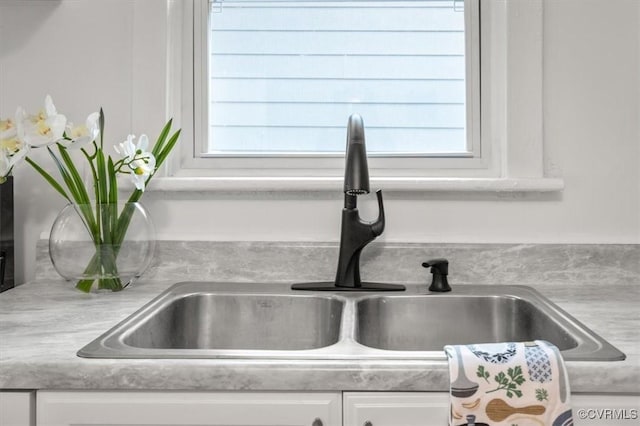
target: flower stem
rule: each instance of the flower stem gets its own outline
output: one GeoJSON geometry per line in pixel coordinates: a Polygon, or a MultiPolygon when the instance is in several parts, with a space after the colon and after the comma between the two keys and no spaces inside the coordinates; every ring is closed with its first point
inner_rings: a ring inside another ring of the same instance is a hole
{"type": "MultiPolygon", "coordinates": [[[[105,273],[113,278],[102,278],[98,279],[98,289],[109,289],[113,291],[118,291],[124,288],[117,272],[117,259],[122,243],[123,242],[135,211],[135,205],[127,202],[119,216],[118,216],[117,205],[107,204],[98,205],[102,212],[96,216],[103,218],[102,223],[111,223],[110,217],[117,217],[115,221],[115,226],[109,227],[109,241],[101,240],[99,236],[94,242],[96,251],[84,271],[84,275],[89,276],[95,276],[101,273],[105,273]]],[[[94,278],[80,280],[76,283],[76,289],[89,293],[96,279],[94,278]]],[[[102,231],[105,232],[104,226],[102,231]]]]}

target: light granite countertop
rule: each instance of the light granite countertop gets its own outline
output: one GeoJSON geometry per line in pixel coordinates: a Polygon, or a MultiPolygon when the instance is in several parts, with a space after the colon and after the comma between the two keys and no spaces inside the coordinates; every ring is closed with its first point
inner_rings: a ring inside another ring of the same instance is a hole
{"type": "MultiPolygon", "coordinates": [[[[84,294],[74,290],[73,284],[58,280],[38,279],[0,295],[0,389],[96,389],[197,390],[307,390],[448,391],[448,369],[445,361],[355,361],[283,360],[157,359],[151,360],[129,359],[86,359],[75,356],[77,350],[128,316],[176,281],[160,280],[141,281],[121,292],[84,294]]],[[[640,287],[637,283],[617,284],[606,286],[587,284],[564,286],[549,284],[536,286],[537,290],[603,337],[627,355],[626,361],[610,362],[567,362],[572,392],[625,393],[638,393],[640,377],[640,287]]]]}
{"type": "MultiPolygon", "coordinates": [[[[220,359],[88,359],[75,356],[78,350],[128,316],[174,283],[181,281],[281,282],[326,280],[335,273],[338,246],[334,243],[291,243],[159,241],[153,267],[144,274],[146,278],[121,292],[84,294],[75,290],[73,284],[59,280],[48,259],[46,240],[38,244],[36,280],[0,294],[0,389],[284,390],[448,391],[448,369],[445,361],[230,360],[220,359]]],[[[568,362],[567,367],[573,392],[638,393],[640,378],[640,245],[436,244],[387,244],[374,243],[362,253],[361,271],[365,280],[409,283],[426,285],[429,273],[419,265],[428,258],[447,257],[450,262],[450,281],[453,287],[466,284],[517,284],[531,286],[625,353],[627,360],[615,362],[568,362]]]]}

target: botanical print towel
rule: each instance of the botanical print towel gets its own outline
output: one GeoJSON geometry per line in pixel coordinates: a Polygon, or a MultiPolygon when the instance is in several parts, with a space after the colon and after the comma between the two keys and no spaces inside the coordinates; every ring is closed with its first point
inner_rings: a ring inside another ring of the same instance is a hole
{"type": "Polygon", "coordinates": [[[444,346],[449,360],[451,404],[449,425],[456,426],[573,426],[573,421],[569,398],[570,390],[566,371],[563,360],[557,347],[545,341],[536,340],[532,342],[514,342],[468,345],[444,346]]]}

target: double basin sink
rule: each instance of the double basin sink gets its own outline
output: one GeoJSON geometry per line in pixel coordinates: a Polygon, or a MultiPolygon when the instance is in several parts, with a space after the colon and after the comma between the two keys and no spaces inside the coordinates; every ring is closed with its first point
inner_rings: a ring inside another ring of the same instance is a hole
{"type": "Polygon", "coordinates": [[[547,340],[558,347],[566,360],[610,361],[624,359],[624,354],[530,287],[499,285],[458,285],[449,293],[428,293],[425,286],[409,286],[405,292],[383,293],[354,292],[350,293],[304,292],[294,291],[284,284],[184,282],[172,286],[139,310],[80,350],[78,356],[98,358],[232,358],[285,359],[394,359],[445,360],[443,345],[518,341],[547,340]]]}

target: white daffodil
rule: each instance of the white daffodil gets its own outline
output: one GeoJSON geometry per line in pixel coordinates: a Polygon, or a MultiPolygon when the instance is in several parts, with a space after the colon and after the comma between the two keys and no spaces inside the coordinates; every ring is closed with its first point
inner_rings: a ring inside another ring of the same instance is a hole
{"type": "Polygon", "coordinates": [[[19,112],[17,115],[21,117],[17,123],[18,137],[25,142],[28,146],[35,147],[45,146],[59,141],[63,136],[66,125],[66,118],[63,114],[58,114],[50,96],[45,97],[45,108],[36,115],[27,116],[23,109],[19,107],[19,112]]]}
{"type": "Polygon", "coordinates": [[[135,145],[134,143],[135,135],[129,135],[125,141],[114,147],[117,153],[123,156],[124,164],[130,171],[128,172],[136,188],[142,191],[145,191],[145,181],[155,172],[156,160],[153,154],[147,150],[149,144],[147,135],[142,134],[135,145]]]}
{"type": "Polygon", "coordinates": [[[99,112],[94,112],[88,116],[84,125],[75,126],[71,123],[67,124],[65,133],[69,140],[65,140],[63,143],[67,148],[74,149],[79,149],[95,140],[98,136],[100,132],[99,125],[99,112]]]}

